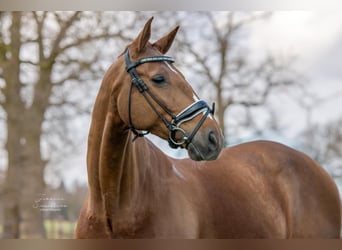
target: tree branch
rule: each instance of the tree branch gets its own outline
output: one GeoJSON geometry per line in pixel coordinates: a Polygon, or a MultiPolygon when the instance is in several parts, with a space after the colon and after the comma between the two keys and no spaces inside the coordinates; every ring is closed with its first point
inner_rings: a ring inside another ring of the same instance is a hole
{"type": "Polygon", "coordinates": [[[249,16],[249,17],[245,19],[235,23],[232,28],[235,30],[239,29],[243,26],[247,25],[254,22],[254,21],[268,18],[273,14],[270,12],[263,12],[265,13],[254,15],[256,14],[249,16]]]}
{"type": "Polygon", "coordinates": [[[56,20],[61,21],[61,26],[60,32],[58,34],[54,42],[53,41],[51,52],[49,57],[49,61],[54,61],[55,59],[58,55],[60,51],[59,48],[61,42],[65,36],[68,30],[77,19],[79,19],[80,11],[76,11],[70,18],[65,21],[62,21],[59,19],[56,20]]]}
{"type": "Polygon", "coordinates": [[[90,80],[89,76],[86,76],[86,79],[82,78],[83,73],[88,73],[88,72],[94,76],[90,79],[95,79],[102,77],[102,73],[101,76],[96,76],[96,73],[98,73],[98,70],[92,68],[92,66],[95,62],[99,60],[99,56],[97,53],[93,58],[88,61],[83,61],[79,59],[72,59],[68,58],[64,59],[59,59],[57,62],[65,67],[67,67],[67,65],[74,65],[72,64],[79,66],[79,68],[71,71],[71,72],[57,81],[51,83],[55,86],[60,86],[64,84],[64,82],[69,81],[78,81],[78,82],[86,80],[90,80]]]}
{"type": "Polygon", "coordinates": [[[45,58],[44,53],[43,36],[43,34],[42,34],[44,22],[46,18],[47,12],[43,12],[43,14],[41,20],[35,11],[32,12],[32,13],[37,26],[37,34],[38,36],[36,40],[37,40],[38,45],[39,55],[40,61],[41,61],[45,58]]]}
{"type": "Polygon", "coordinates": [[[39,63],[31,61],[32,60],[20,60],[20,64],[29,64],[34,66],[38,66],[39,64],[39,63]]]}
{"type": "MultiPolygon", "coordinates": [[[[119,32],[111,34],[104,33],[99,35],[89,35],[85,37],[79,39],[72,43],[65,45],[65,46],[58,49],[58,54],[60,54],[69,49],[75,47],[77,47],[83,44],[97,40],[102,39],[108,39],[112,38],[119,37],[123,38],[125,36],[123,36],[121,31],[119,31],[119,32]]],[[[126,39],[128,40],[127,37],[126,39]]]]}
{"type": "MultiPolygon", "coordinates": [[[[193,55],[196,61],[202,68],[204,72],[204,73],[212,83],[216,82],[214,76],[213,76],[210,68],[207,64],[207,56],[201,56],[200,53],[196,52],[193,48],[193,46],[186,41],[181,41],[180,44],[186,47],[188,52],[190,52],[191,55],[193,55]]],[[[202,73],[203,75],[203,72],[202,73]]]]}

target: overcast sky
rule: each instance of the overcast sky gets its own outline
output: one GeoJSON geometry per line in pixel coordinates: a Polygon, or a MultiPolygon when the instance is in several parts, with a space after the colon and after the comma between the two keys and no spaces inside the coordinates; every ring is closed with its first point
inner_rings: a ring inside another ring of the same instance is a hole
{"type": "Polygon", "coordinates": [[[327,100],[313,111],[313,122],[324,122],[330,120],[334,120],[342,116],[342,98],[342,15],[341,11],[332,12],[288,11],[286,12],[275,12],[272,18],[269,22],[257,23],[254,25],[250,40],[253,50],[258,50],[262,51],[269,50],[274,52],[287,54],[292,53],[298,57],[298,62],[303,72],[309,79],[313,91],[319,96],[327,100]]]}

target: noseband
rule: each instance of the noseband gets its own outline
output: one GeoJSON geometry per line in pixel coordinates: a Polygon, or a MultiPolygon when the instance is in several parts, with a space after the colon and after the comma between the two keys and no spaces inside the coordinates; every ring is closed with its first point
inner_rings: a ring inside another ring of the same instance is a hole
{"type": "Polygon", "coordinates": [[[132,124],[131,113],[131,99],[133,86],[137,87],[138,91],[142,94],[148,103],[164,124],[169,131],[169,136],[168,140],[170,147],[175,148],[181,147],[183,145],[187,148],[209,114],[214,114],[215,104],[214,102],[212,108],[203,100],[196,101],[187,107],[177,115],[175,115],[153,95],[148,87],[138,74],[136,70],[136,67],[144,63],[165,61],[173,63],[174,59],[167,56],[155,56],[142,58],[134,62],[130,62],[129,49],[127,49],[125,54],[126,70],[131,75],[131,85],[129,95],[128,111],[129,117],[129,128],[135,135],[133,141],[149,133],[149,131],[142,132],[138,132],[132,124]],[[203,115],[189,136],[180,126],[183,123],[191,120],[202,113],[203,115]],[[168,122],[165,118],[152,103],[150,98],[171,117],[171,122],[168,122]],[[182,139],[175,138],[180,135],[182,139]]]}

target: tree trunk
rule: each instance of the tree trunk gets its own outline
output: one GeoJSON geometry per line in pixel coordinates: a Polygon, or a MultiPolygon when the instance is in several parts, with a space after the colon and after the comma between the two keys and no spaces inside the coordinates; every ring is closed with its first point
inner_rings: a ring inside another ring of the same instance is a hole
{"type": "Polygon", "coordinates": [[[20,219],[19,205],[21,181],[21,160],[23,151],[20,142],[20,129],[17,124],[22,124],[23,104],[20,98],[20,81],[19,77],[20,71],[19,63],[20,43],[21,14],[17,12],[13,12],[12,16],[11,33],[11,50],[9,52],[11,56],[7,60],[3,71],[4,78],[6,82],[6,86],[4,89],[4,94],[6,98],[6,102],[3,106],[7,114],[7,129],[8,133],[6,147],[8,154],[8,167],[5,180],[3,201],[4,219],[4,225],[3,238],[16,238],[20,237],[19,225],[20,219]]]}
{"type": "MultiPolygon", "coordinates": [[[[19,207],[19,193],[20,181],[19,177],[20,169],[19,165],[14,163],[16,159],[8,153],[8,164],[9,166],[6,175],[5,183],[4,185],[2,201],[3,205],[3,221],[4,219],[3,228],[3,238],[20,238],[19,226],[20,222],[19,207]]],[[[10,143],[8,140],[6,148],[13,147],[14,142],[10,143]]],[[[10,135],[7,136],[10,137],[10,135]]]]}
{"type": "Polygon", "coordinates": [[[24,136],[21,140],[24,145],[24,161],[23,178],[22,183],[25,188],[21,189],[20,202],[20,212],[22,220],[20,229],[21,233],[21,238],[45,238],[46,236],[43,219],[43,213],[40,206],[44,203],[38,201],[42,196],[45,190],[44,173],[46,162],[42,159],[40,147],[40,140],[42,133],[42,125],[44,120],[44,116],[48,103],[51,92],[50,73],[52,71],[40,71],[40,78],[36,85],[33,105],[25,111],[25,120],[31,122],[26,122],[24,127],[22,128],[24,136]]]}
{"type": "Polygon", "coordinates": [[[42,213],[37,205],[36,201],[44,191],[45,188],[43,172],[44,173],[45,162],[41,159],[40,148],[40,134],[42,119],[37,116],[32,114],[35,113],[28,109],[22,108],[18,105],[11,105],[6,108],[8,119],[8,136],[6,148],[8,152],[8,168],[5,187],[4,218],[5,222],[4,233],[4,237],[9,238],[45,238],[45,231],[43,223],[42,213]]]}
{"type": "Polygon", "coordinates": [[[20,56],[21,42],[20,38],[21,18],[21,12],[12,12],[12,22],[10,30],[11,38],[10,51],[9,49],[10,56],[6,62],[3,72],[5,82],[4,95],[6,100],[3,106],[7,114],[7,130],[8,134],[6,148],[8,155],[8,167],[5,181],[3,202],[4,206],[4,227],[3,238],[45,238],[46,235],[43,222],[42,213],[35,202],[44,191],[45,187],[43,177],[45,162],[41,159],[40,144],[41,129],[48,100],[51,92],[50,79],[51,70],[46,73],[40,72],[40,79],[36,85],[35,99],[31,107],[27,107],[21,97],[21,93],[23,85],[20,79],[20,56]],[[40,89],[43,82],[45,88],[40,89]]]}
{"type": "Polygon", "coordinates": [[[24,155],[25,159],[23,163],[24,167],[22,173],[22,188],[20,191],[20,206],[21,224],[20,226],[21,238],[45,238],[46,234],[43,221],[43,213],[40,207],[43,203],[39,201],[45,189],[44,172],[45,162],[41,159],[40,148],[40,134],[41,122],[35,117],[30,115],[31,112],[27,112],[27,116],[31,121],[24,130],[25,131],[24,136],[21,140],[24,145],[24,155]]]}
{"type": "Polygon", "coordinates": [[[228,144],[228,140],[225,135],[226,135],[226,129],[225,116],[225,112],[226,108],[224,103],[221,88],[222,90],[222,83],[220,82],[219,81],[216,85],[216,95],[217,107],[216,116],[217,116],[220,127],[221,127],[224,138],[224,146],[227,146],[228,144]]]}

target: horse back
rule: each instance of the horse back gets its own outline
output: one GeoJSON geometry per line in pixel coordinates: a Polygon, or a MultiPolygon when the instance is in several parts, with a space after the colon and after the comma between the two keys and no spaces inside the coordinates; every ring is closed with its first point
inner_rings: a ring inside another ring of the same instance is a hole
{"type": "Polygon", "coordinates": [[[266,237],[270,238],[297,237],[301,238],[306,237],[326,238],[339,237],[341,224],[341,203],[339,193],[335,183],[326,171],[316,162],[304,154],[281,144],[264,141],[258,141],[243,144],[229,148],[223,151],[217,161],[200,164],[198,168],[198,177],[205,193],[208,208],[207,210],[204,233],[216,238],[245,238],[266,237]]]}

